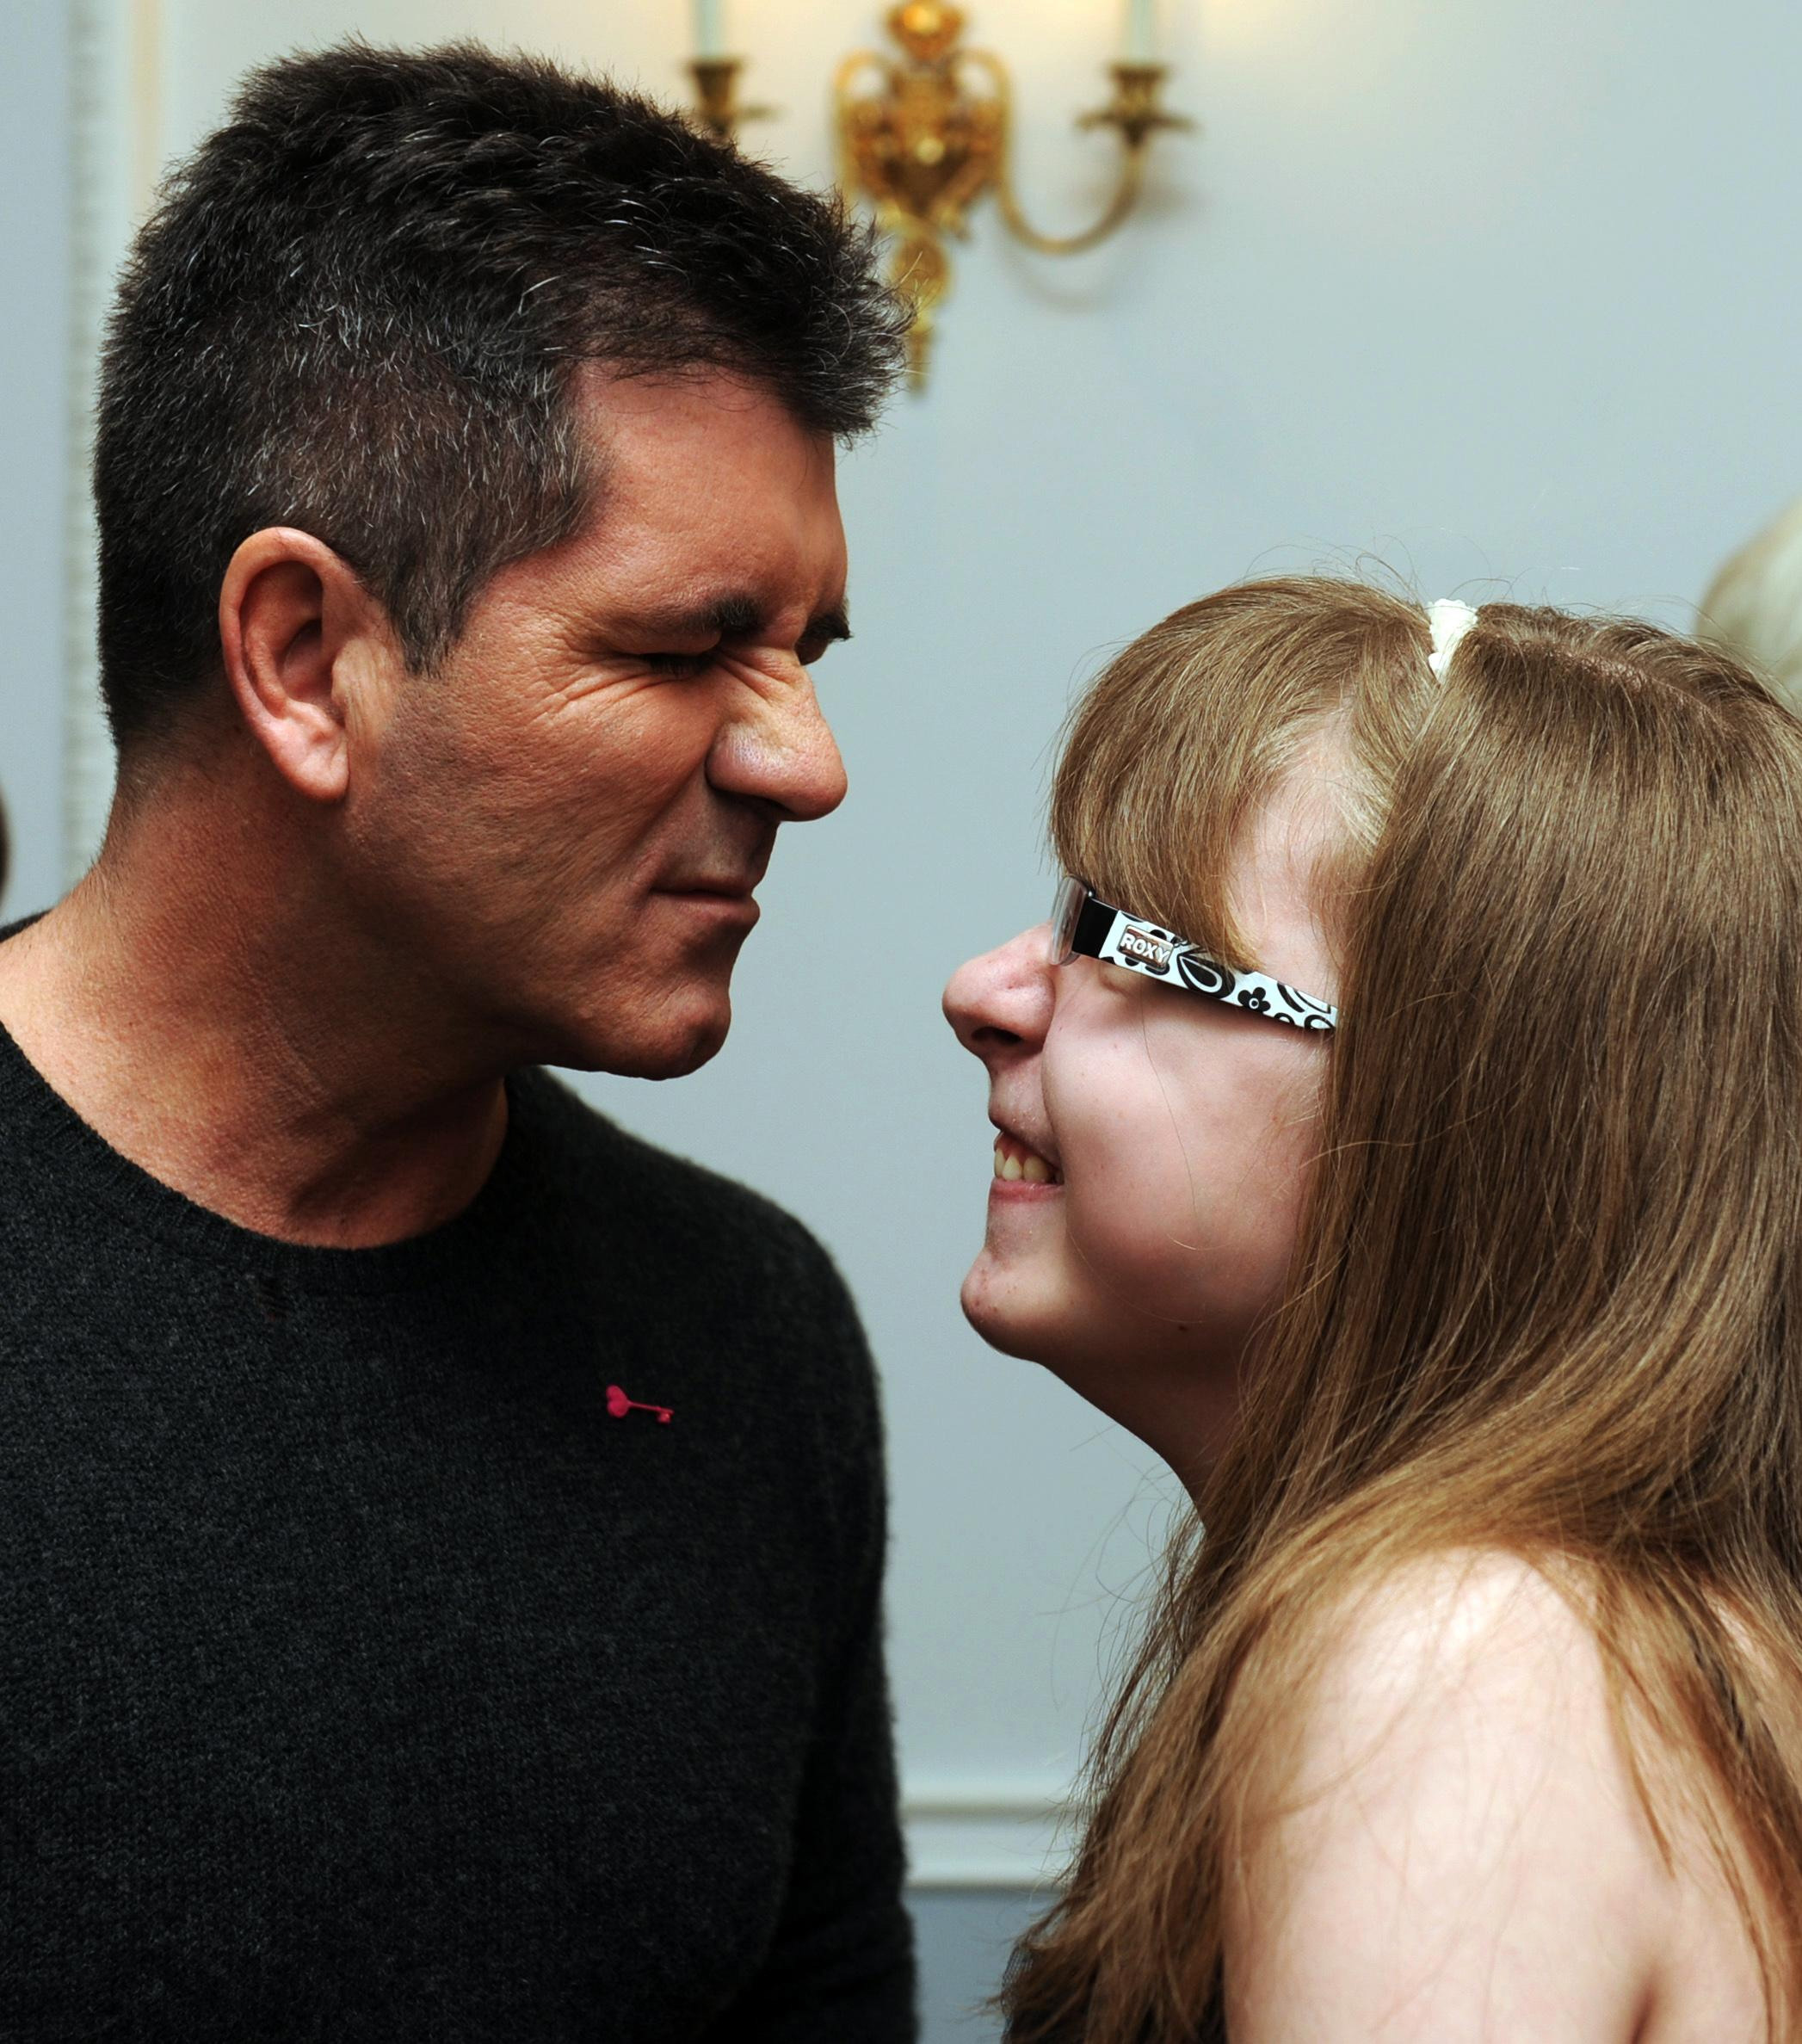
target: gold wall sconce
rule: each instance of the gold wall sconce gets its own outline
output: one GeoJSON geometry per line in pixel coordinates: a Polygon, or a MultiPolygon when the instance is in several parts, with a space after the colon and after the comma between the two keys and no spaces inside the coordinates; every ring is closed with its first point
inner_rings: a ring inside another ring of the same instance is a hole
{"type": "MultiPolygon", "coordinates": [[[[998,56],[964,45],[965,12],[948,0],[901,0],[886,16],[898,56],[860,50],[840,65],[832,90],[839,181],[848,198],[870,206],[893,244],[891,279],[914,305],[910,362],[916,388],[923,384],[939,306],[950,288],[951,266],[946,241],[966,236],[969,209],[992,190],[1004,225],[1027,247],[1046,256],[1071,255],[1092,248],[1114,232],[1132,211],[1142,191],[1150,140],[1161,130],[1190,130],[1193,121],[1164,110],[1160,101],[1169,69],[1153,57],[1153,0],[1127,0],[1124,48],[1110,69],[1114,90],[1108,103],[1078,118],[1079,128],[1113,128],[1122,152],[1114,193],[1091,225],[1071,235],[1048,235],[1031,225],[1019,198],[1012,174],[1013,108],[1010,77],[998,56]]],[[[716,133],[730,138],[739,122],[765,110],[738,107],[736,96],[740,61],[724,55],[718,0],[695,0],[698,54],[693,65],[701,120],[716,133]]]]}

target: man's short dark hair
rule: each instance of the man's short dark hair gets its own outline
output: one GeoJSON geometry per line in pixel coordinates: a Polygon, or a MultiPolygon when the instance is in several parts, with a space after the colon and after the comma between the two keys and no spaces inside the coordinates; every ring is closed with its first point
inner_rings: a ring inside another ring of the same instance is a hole
{"type": "Polygon", "coordinates": [[[845,438],[867,429],[898,368],[905,318],[875,273],[871,240],[835,201],[803,191],[636,94],[469,44],[410,53],[353,43],[274,63],[249,74],[227,120],[174,176],[127,265],[103,360],[96,465],[102,690],[120,746],[160,728],[218,672],[217,591],[237,545],[266,525],[297,525],[341,553],[387,608],[410,668],[429,672],[457,640],[471,600],[499,568],[577,529],[595,489],[572,408],[573,369],[591,361],[633,374],[725,368],[763,384],[805,427],[845,438]]]}

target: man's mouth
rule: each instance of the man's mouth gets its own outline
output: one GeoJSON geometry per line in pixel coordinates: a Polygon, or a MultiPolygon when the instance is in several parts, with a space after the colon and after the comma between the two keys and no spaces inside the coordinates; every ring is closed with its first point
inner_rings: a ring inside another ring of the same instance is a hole
{"type": "Polygon", "coordinates": [[[670,894],[710,896],[727,899],[750,899],[756,882],[753,880],[732,877],[717,879],[700,878],[674,882],[656,891],[670,894]]]}
{"type": "Polygon", "coordinates": [[[998,1133],[994,1150],[994,1178],[1005,1183],[1022,1182],[1035,1185],[1062,1185],[1063,1175],[1059,1169],[1018,1138],[1003,1130],[998,1133]]]}
{"type": "Polygon", "coordinates": [[[684,890],[660,889],[657,894],[698,929],[717,932],[731,930],[747,935],[761,918],[761,906],[748,888],[726,891],[703,888],[684,890]]]}

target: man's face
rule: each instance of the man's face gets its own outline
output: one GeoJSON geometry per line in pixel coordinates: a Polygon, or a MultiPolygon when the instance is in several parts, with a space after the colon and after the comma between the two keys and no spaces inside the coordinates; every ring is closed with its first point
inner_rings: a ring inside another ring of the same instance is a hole
{"type": "Polygon", "coordinates": [[[759,911],[750,892],[764,874],[780,823],[827,815],[845,794],[843,766],[814,695],[807,665],[843,635],[846,559],[830,437],[801,428],[774,397],[738,379],[717,374],[670,381],[595,377],[581,400],[601,476],[598,515],[574,538],[503,568],[484,590],[441,673],[402,678],[353,709],[347,826],[359,888],[429,987],[441,988],[447,1017],[517,1057],[656,1078],[688,1072],[715,1054],[729,1029],[731,969],[759,911]]]}

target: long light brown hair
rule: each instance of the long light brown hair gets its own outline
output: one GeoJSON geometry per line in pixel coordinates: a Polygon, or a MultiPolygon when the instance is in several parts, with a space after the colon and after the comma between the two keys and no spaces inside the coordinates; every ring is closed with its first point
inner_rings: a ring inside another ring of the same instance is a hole
{"type": "Polygon", "coordinates": [[[1647,1814],[1666,1853],[1682,1802],[1741,1905],[1762,1967],[1774,2036],[1798,2007],[1802,1931],[1802,726],[1730,658],[1642,623],[1489,603],[1437,682],[1421,608],[1358,584],[1295,577],[1233,588],[1176,613],[1117,658],[1074,715],[1055,787],[1052,832],[1066,870],[1236,963],[1252,965],[1225,891],[1230,855],[1280,780],[1304,754],[1328,759],[1343,829],[1319,882],[1344,971],[1317,1158],[1289,1285],[1250,1366],[1239,1427],[1178,1541],[1145,1640],[1094,1751],[1089,1823],[1062,1897],[1020,1946],[1003,1998],[1013,2039],[1184,2044],[1219,2026],[1223,1902],[1261,1813],[1249,1796],[1348,1596],[1416,1559],[1501,1550],[1546,1570],[1593,1624],[1647,1814]]]}

